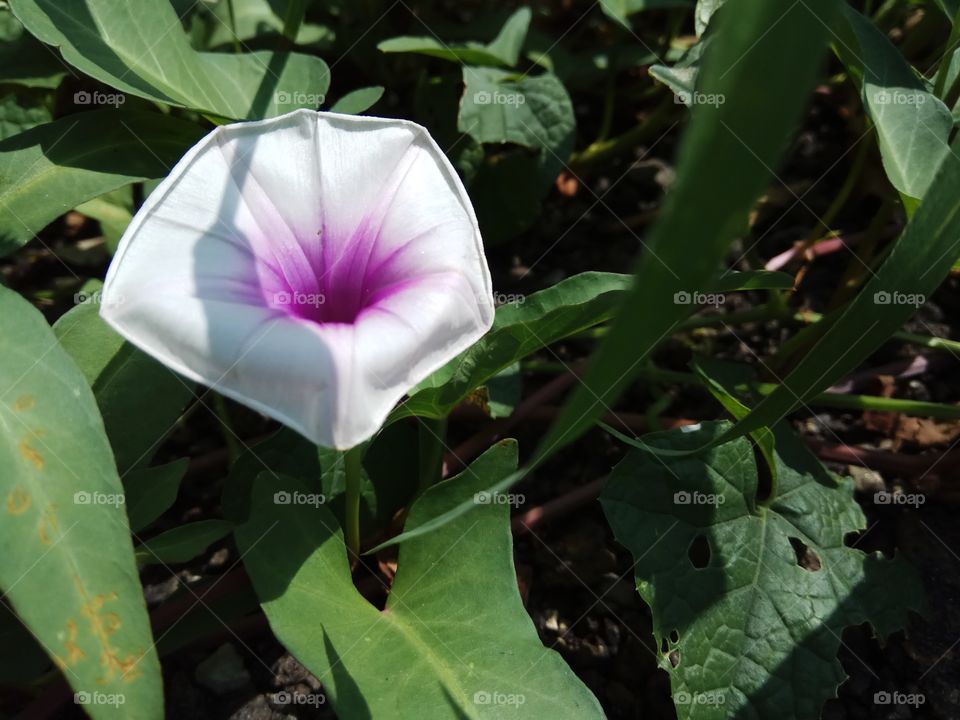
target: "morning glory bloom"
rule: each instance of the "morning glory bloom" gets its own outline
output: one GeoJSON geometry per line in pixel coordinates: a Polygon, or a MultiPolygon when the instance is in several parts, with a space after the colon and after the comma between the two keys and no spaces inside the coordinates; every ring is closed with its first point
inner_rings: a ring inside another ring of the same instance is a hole
{"type": "Polygon", "coordinates": [[[105,282],[101,316],[125,338],[172,369],[288,425],[320,445],[346,450],[376,434],[393,406],[419,382],[479,339],[492,325],[494,313],[491,283],[476,218],[466,191],[448,160],[423,128],[412,122],[300,110],[274,119],[219,127],[189,151],[146,201],[124,235],[105,282]]]}

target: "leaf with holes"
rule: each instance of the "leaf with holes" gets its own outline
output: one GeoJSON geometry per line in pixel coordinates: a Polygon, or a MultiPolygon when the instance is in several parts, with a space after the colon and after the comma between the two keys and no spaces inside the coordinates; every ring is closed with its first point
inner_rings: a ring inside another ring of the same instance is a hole
{"type": "MultiPolygon", "coordinates": [[[[553,650],[544,647],[518,593],[507,504],[477,504],[475,512],[426,537],[405,544],[400,550],[397,573],[383,612],[369,603],[354,586],[342,536],[334,516],[323,506],[276,504],[272,499],[277,489],[310,493],[310,486],[264,473],[256,480],[250,520],[236,532],[244,563],[275,634],[290,652],[323,682],[325,692],[340,717],[436,720],[518,717],[588,720],[603,717],[598,702],[553,650]]],[[[412,507],[406,523],[410,527],[475,494],[517,467],[517,445],[509,440],[491,448],[459,476],[430,488],[412,507]]]]}
{"type": "MultiPolygon", "coordinates": [[[[774,431],[778,480],[777,493],[765,498],[751,444],[744,437],[696,455],[662,458],[637,447],[614,470],[600,501],[618,540],[635,555],[637,589],[652,609],[654,638],[661,649],[660,665],[669,673],[679,718],[777,717],[786,720],[806,720],[819,716],[821,707],[845,678],[836,656],[845,627],[869,622],[882,637],[902,626],[908,611],[922,608],[922,590],[917,572],[900,557],[885,560],[879,553],[867,554],[845,543],[867,524],[852,495],[852,480],[831,475],[790,430],[783,425],[774,431]]],[[[678,430],[644,436],[644,444],[684,451],[698,447],[703,437],[721,437],[730,423],[708,423],[697,434],[678,430]]]]}
{"type": "Polygon", "coordinates": [[[153,719],[164,716],[161,678],[123,506],[123,493],[96,404],[85,377],[62,348],[40,313],[14,292],[0,287],[0,336],[7,339],[0,357],[0,468],[0,495],[3,499],[4,520],[0,524],[0,589],[83,701],[89,699],[86,709],[93,718],[153,719]]]}

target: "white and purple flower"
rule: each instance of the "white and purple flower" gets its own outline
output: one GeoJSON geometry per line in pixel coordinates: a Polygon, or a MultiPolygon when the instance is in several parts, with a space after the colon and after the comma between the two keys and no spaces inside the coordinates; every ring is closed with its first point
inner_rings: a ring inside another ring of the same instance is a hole
{"type": "Polygon", "coordinates": [[[376,433],[394,405],[416,384],[479,339],[491,327],[494,312],[490,279],[475,215],[465,190],[448,160],[423,128],[411,122],[300,110],[275,119],[219,127],[187,153],[139,211],[121,241],[104,288],[102,315],[125,338],[174,370],[285,423],[320,445],[342,449],[352,448],[376,433]]]}

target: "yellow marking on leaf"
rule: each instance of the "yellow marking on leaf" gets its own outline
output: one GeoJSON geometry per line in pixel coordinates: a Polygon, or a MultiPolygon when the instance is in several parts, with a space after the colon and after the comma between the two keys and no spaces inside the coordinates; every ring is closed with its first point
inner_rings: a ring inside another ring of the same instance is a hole
{"type": "Polygon", "coordinates": [[[45,463],[44,457],[31,445],[31,441],[36,438],[40,438],[44,433],[40,430],[32,430],[27,436],[23,438],[19,444],[19,450],[22,457],[33,465],[38,470],[43,470],[45,463]]]}
{"type": "Polygon", "coordinates": [[[27,411],[33,408],[36,403],[34,398],[30,395],[24,395],[17,399],[14,405],[14,409],[19,412],[27,411]]]}
{"type": "Polygon", "coordinates": [[[21,515],[27,511],[31,505],[31,498],[28,492],[21,487],[17,486],[11,490],[7,497],[6,504],[6,509],[9,515],[21,515]]]}
{"type": "Polygon", "coordinates": [[[39,538],[41,543],[45,545],[51,545],[60,533],[60,527],[58,519],[55,513],[53,504],[48,504],[45,508],[42,514],[38,529],[39,538]]]}
{"type": "Polygon", "coordinates": [[[104,612],[104,607],[107,603],[116,601],[118,597],[116,592],[95,595],[91,598],[76,575],[73,580],[82,599],[81,614],[87,621],[91,631],[101,647],[100,664],[105,674],[96,680],[99,684],[106,684],[114,681],[118,674],[123,681],[131,682],[142,674],[136,667],[141,656],[134,654],[123,656],[121,650],[111,645],[110,636],[123,626],[119,616],[112,612],[104,612]]]}
{"type": "Polygon", "coordinates": [[[83,651],[76,643],[78,632],[77,624],[73,619],[69,619],[66,624],[67,632],[67,638],[63,643],[68,653],[66,661],[62,661],[67,665],[74,665],[87,656],[83,651]]]}

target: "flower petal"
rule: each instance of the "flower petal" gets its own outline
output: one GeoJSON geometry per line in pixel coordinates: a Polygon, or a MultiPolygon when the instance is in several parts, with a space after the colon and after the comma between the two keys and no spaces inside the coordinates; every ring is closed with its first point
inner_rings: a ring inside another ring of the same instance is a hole
{"type": "Polygon", "coordinates": [[[299,111],[276,119],[219,127],[187,154],[149,198],[125,234],[105,284],[102,315],[123,336],[175,370],[287,424],[319,444],[346,449],[374,435],[395,403],[412,387],[478,339],[493,323],[492,291],[475,215],[456,173],[424,129],[410,122],[299,111]]]}

